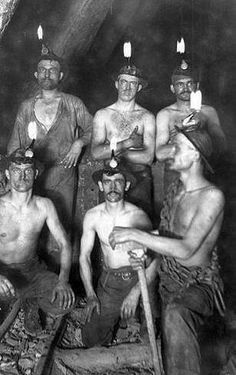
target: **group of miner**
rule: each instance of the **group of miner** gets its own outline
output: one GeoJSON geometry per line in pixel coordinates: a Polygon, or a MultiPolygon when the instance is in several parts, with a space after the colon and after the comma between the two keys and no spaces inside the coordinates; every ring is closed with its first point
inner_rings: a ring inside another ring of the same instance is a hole
{"type": "Polygon", "coordinates": [[[41,316],[68,316],[75,310],[82,295],[84,319],[74,341],[84,350],[96,346],[109,346],[113,341],[119,325],[132,319],[141,319],[143,340],[146,336],[145,321],[138,311],[142,311],[141,293],[137,270],[144,269],[150,294],[150,301],[154,322],[160,322],[155,334],[161,336],[163,365],[166,375],[200,375],[200,349],[198,335],[203,322],[217,310],[220,315],[224,315],[223,286],[219,271],[217,244],[223,220],[225,200],[223,192],[214,182],[214,156],[220,158],[226,151],[226,141],[216,110],[211,106],[202,104],[200,111],[192,110],[190,101],[191,93],[196,91],[198,80],[197,72],[190,63],[179,63],[172,74],[170,87],[176,102],[160,110],[156,116],[136,102],[137,94],[149,85],[141,70],[132,64],[123,65],[114,78],[114,85],[117,92],[117,101],[97,111],[93,118],[82,100],[75,96],[60,91],[60,83],[65,72],[64,62],[48,48],[44,48],[37,62],[34,76],[38,83],[38,89],[34,96],[26,100],[20,105],[7,149],[7,154],[1,156],[0,240],[0,323],[4,322],[14,303],[20,299],[24,315],[24,327],[31,335],[38,335],[44,328],[41,316]],[[99,204],[89,209],[84,216],[81,234],[75,244],[71,243],[71,229],[77,230],[73,215],[76,174],[85,148],[90,150],[92,159],[100,162],[101,168],[91,172],[93,181],[97,186],[99,204]],[[163,185],[165,194],[161,211],[156,213],[153,194],[153,170],[163,163],[164,169],[163,185]],[[72,247],[77,253],[81,285],[71,284],[72,247]],[[28,130],[30,122],[35,124],[37,133],[33,146],[28,130]],[[45,253],[54,259],[56,268],[49,267],[44,257],[45,253]],[[99,259],[95,259],[92,255],[96,243],[99,238],[99,259]],[[100,261],[99,275],[93,274],[100,261]],[[143,249],[142,256],[137,256],[136,249],[143,249]],[[158,228],[153,227],[156,222],[160,223],[158,228]]]}

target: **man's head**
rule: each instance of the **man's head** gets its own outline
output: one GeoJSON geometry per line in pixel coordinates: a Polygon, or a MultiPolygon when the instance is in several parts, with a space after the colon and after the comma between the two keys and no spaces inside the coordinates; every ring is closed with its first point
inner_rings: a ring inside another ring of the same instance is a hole
{"type": "Polygon", "coordinates": [[[127,101],[133,100],[138,92],[143,88],[147,86],[147,82],[143,77],[141,70],[136,67],[137,66],[131,65],[130,66],[126,65],[128,66],[123,66],[118,73],[115,78],[115,85],[118,91],[118,95],[122,100],[127,101]]]}
{"type": "Polygon", "coordinates": [[[118,165],[115,169],[109,166],[103,167],[105,168],[94,172],[93,176],[93,180],[98,184],[100,191],[104,192],[104,197],[106,201],[113,202],[117,202],[123,199],[126,191],[129,189],[131,185],[134,186],[136,182],[136,180],[132,173],[124,166],[118,165]]]}
{"type": "Polygon", "coordinates": [[[37,176],[38,172],[35,165],[35,160],[32,151],[19,148],[9,155],[8,160],[8,165],[6,171],[6,176],[9,181],[10,187],[15,190],[21,192],[27,192],[33,188],[34,181],[37,176]]]}
{"type": "Polygon", "coordinates": [[[41,55],[40,56],[38,60],[37,68],[37,72],[34,73],[35,78],[38,80],[39,86],[43,89],[48,90],[52,90],[58,87],[59,82],[62,80],[64,74],[63,71],[63,62],[61,58],[60,58],[51,51],[47,47],[43,46],[41,55]]]}
{"type": "Polygon", "coordinates": [[[196,90],[197,85],[198,81],[197,71],[192,69],[190,65],[189,65],[183,60],[180,66],[179,66],[173,71],[171,79],[171,83],[170,88],[173,94],[175,94],[177,98],[183,101],[190,101],[190,96],[191,92],[196,90]]]}
{"type": "Polygon", "coordinates": [[[169,168],[180,172],[186,170],[190,169],[194,165],[204,165],[211,173],[215,173],[214,172],[209,162],[209,159],[212,153],[212,142],[210,137],[208,133],[204,130],[199,129],[195,130],[189,131],[176,127],[178,132],[176,136],[174,141],[175,149],[175,155],[170,163],[169,168]]]}

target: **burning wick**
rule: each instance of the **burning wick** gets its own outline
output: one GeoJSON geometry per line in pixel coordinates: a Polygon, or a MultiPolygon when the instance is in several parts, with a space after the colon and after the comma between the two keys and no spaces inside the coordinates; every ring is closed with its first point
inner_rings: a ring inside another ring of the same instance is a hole
{"type": "Polygon", "coordinates": [[[130,66],[130,60],[132,51],[131,47],[131,43],[129,42],[125,42],[123,46],[123,54],[126,59],[127,57],[128,62],[128,66],[130,66]]]}
{"type": "Polygon", "coordinates": [[[41,40],[43,39],[43,30],[41,25],[40,24],[37,30],[38,39],[41,40]]]}
{"type": "Polygon", "coordinates": [[[111,158],[111,160],[109,164],[111,168],[116,168],[118,164],[115,158],[115,152],[117,148],[117,141],[116,137],[112,137],[110,141],[111,158]]]}
{"type": "Polygon", "coordinates": [[[35,121],[33,121],[28,124],[28,135],[29,137],[32,141],[28,148],[28,149],[32,149],[34,145],[37,135],[37,126],[35,121]]]}
{"type": "Polygon", "coordinates": [[[185,43],[183,37],[182,37],[179,43],[178,39],[177,42],[177,47],[176,51],[177,53],[181,53],[181,54],[185,53],[185,43]]]}

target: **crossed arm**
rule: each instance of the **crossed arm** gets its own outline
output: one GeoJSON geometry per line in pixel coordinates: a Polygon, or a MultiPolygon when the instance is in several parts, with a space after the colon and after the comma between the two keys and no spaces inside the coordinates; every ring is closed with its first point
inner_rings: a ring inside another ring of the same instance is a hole
{"type": "MultiPolygon", "coordinates": [[[[115,154],[117,156],[124,156],[128,160],[134,163],[146,164],[151,165],[154,156],[155,144],[155,118],[151,113],[147,112],[143,117],[143,130],[144,128],[143,134],[138,134],[138,127],[137,125],[128,138],[117,143],[115,154]]],[[[93,125],[93,129],[91,151],[93,158],[97,160],[105,160],[110,158],[111,154],[110,144],[107,143],[107,138],[106,117],[107,119],[106,109],[98,111],[95,115],[93,125]]]]}

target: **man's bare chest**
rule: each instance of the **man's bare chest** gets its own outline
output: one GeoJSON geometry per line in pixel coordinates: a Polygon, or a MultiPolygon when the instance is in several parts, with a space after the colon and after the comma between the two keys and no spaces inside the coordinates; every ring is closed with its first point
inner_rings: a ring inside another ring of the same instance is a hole
{"type": "Polygon", "coordinates": [[[49,130],[56,118],[58,111],[60,100],[60,98],[58,98],[48,102],[41,100],[41,99],[36,101],[35,106],[35,114],[37,119],[49,130]]]}
{"type": "Polygon", "coordinates": [[[191,195],[187,193],[183,193],[179,195],[174,199],[171,211],[170,221],[171,225],[171,230],[172,232],[182,236],[185,234],[189,227],[195,215],[197,208],[197,202],[196,197],[191,195]]]}
{"type": "Polygon", "coordinates": [[[109,117],[107,123],[107,130],[108,136],[114,136],[121,140],[125,139],[130,136],[130,135],[134,130],[136,127],[138,135],[139,134],[143,134],[144,128],[144,115],[143,111],[126,112],[110,111],[109,117]]]}

